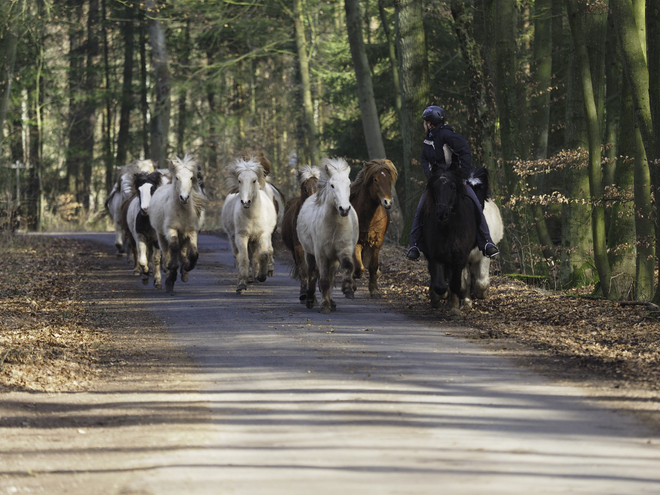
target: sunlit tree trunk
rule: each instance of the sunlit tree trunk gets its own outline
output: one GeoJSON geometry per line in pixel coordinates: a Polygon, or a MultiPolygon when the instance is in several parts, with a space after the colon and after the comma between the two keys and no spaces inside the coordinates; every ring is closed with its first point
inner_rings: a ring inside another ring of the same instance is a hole
{"type": "Polygon", "coordinates": [[[134,107],[133,89],[134,45],[134,29],[135,9],[127,5],[124,10],[125,21],[122,25],[122,36],[124,43],[124,55],[123,68],[122,91],[119,119],[119,127],[117,137],[117,147],[116,160],[118,167],[127,163],[127,159],[130,136],[130,129],[131,125],[130,114],[134,107]]]}
{"type": "Polygon", "coordinates": [[[371,75],[371,70],[365,49],[362,31],[362,20],[360,14],[360,5],[358,0],[345,0],[347,32],[356,76],[358,98],[366,144],[368,153],[370,159],[385,158],[385,150],[383,142],[379,118],[376,106],[371,75]]]}
{"type": "Polygon", "coordinates": [[[578,60],[580,81],[586,118],[589,150],[589,182],[592,202],[592,227],[594,259],[600,282],[600,287],[604,297],[610,299],[617,299],[616,286],[612,285],[611,270],[607,253],[607,242],[605,228],[605,214],[603,202],[601,156],[601,118],[598,112],[599,95],[604,89],[602,84],[592,78],[593,74],[598,72],[597,62],[590,64],[590,58],[584,34],[585,15],[579,11],[577,0],[567,0],[567,10],[569,22],[578,60]]]}
{"type": "Polygon", "coordinates": [[[140,11],[140,28],[139,37],[140,59],[140,110],[142,118],[141,121],[142,123],[141,136],[143,156],[148,159],[151,156],[150,151],[150,144],[149,137],[150,137],[148,116],[149,112],[147,94],[148,94],[147,75],[146,47],[147,43],[146,39],[147,23],[146,15],[144,11],[140,11]]]}
{"type": "Polygon", "coordinates": [[[151,128],[151,159],[161,167],[165,167],[168,154],[171,102],[171,77],[168,65],[169,59],[166,44],[165,30],[158,18],[159,14],[155,0],[147,0],[147,13],[150,19],[149,28],[150,41],[152,52],[155,81],[156,98],[153,107],[152,117],[153,121],[151,128]]]}
{"type": "Polygon", "coordinates": [[[320,162],[320,156],[317,143],[316,128],[314,117],[314,110],[312,98],[308,50],[305,33],[304,14],[302,0],[293,0],[293,15],[295,30],[295,36],[302,88],[303,107],[307,150],[312,164],[315,165],[320,162]]]}

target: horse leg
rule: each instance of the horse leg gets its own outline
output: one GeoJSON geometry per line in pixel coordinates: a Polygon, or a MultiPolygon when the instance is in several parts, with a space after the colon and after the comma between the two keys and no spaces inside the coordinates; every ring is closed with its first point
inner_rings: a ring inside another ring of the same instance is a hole
{"type": "Polygon", "coordinates": [[[271,234],[265,234],[260,237],[258,244],[258,266],[259,268],[257,278],[259,282],[265,282],[267,278],[270,268],[269,266],[272,261],[273,254],[273,250],[271,242],[271,234]]]}
{"type": "Polygon", "coordinates": [[[137,257],[141,275],[143,285],[148,285],[149,279],[149,267],[148,262],[150,255],[151,249],[143,235],[138,234],[137,245],[137,257]]]}
{"type": "Polygon", "coordinates": [[[490,259],[480,254],[481,258],[478,263],[471,265],[471,274],[474,280],[474,289],[475,297],[479,299],[486,299],[489,294],[489,281],[490,259]]]}
{"type": "Polygon", "coordinates": [[[247,237],[237,237],[236,242],[238,253],[237,260],[238,270],[237,293],[242,293],[242,291],[247,289],[247,284],[250,261],[250,255],[248,247],[248,241],[247,237]]]}
{"type": "MultiPolygon", "coordinates": [[[[452,266],[451,275],[449,286],[451,292],[450,305],[450,310],[449,312],[451,316],[460,316],[461,303],[466,300],[467,289],[462,283],[464,275],[464,271],[462,267],[458,266],[452,266]]],[[[468,305],[471,307],[471,300],[468,305]]]]}
{"type": "Polygon", "coordinates": [[[316,301],[316,287],[318,276],[318,270],[315,256],[311,254],[306,254],[307,276],[307,291],[305,300],[306,306],[309,309],[313,308],[316,301]]]}
{"type": "Polygon", "coordinates": [[[373,248],[368,264],[369,268],[369,290],[371,298],[381,298],[382,296],[378,284],[378,280],[380,273],[378,268],[379,260],[379,255],[380,247],[378,246],[373,248]]]}
{"type": "Polygon", "coordinates": [[[363,246],[359,243],[355,245],[354,260],[354,271],[353,278],[357,279],[361,278],[364,272],[364,266],[362,256],[363,246]]]}
{"type": "Polygon", "coordinates": [[[299,299],[302,304],[305,301],[307,296],[307,280],[308,276],[307,265],[305,259],[304,251],[300,245],[296,245],[294,249],[293,256],[296,269],[298,276],[300,279],[300,288],[299,299]]]}
{"type": "Polygon", "coordinates": [[[174,284],[177,278],[177,273],[179,266],[179,240],[176,233],[170,232],[170,237],[168,247],[167,277],[165,284],[167,293],[172,293],[173,291],[174,284]]]}
{"type": "Polygon", "coordinates": [[[444,278],[444,267],[433,259],[431,257],[428,261],[428,268],[431,280],[430,279],[429,294],[432,308],[438,308],[440,305],[440,300],[447,292],[447,287],[444,278]]]}
{"type": "Polygon", "coordinates": [[[199,254],[197,246],[197,232],[193,231],[190,235],[187,240],[187,262],[182,272],[182,281],[187,282],[187,274],[194,269],[198,260],[199,254]],[[183,276],[184,270],[186,275],[186,280],[183,280],[183,276]]]}
{"type": "Polygon", "coordinates": [[[355,293],[353,276],[354,272],[353,257],[351,256],[345,256],[341,262],[341,267],[344,274],[342,285],[342,291],[346,298],[350,299],[354,299],[354,291],[355,293]]]}
{"type": "Polygon", "coordinates": [[[157,290],[162,288],[161,262],[162,258],[161,251],[158,245],[152,242],[153,256],[153,262],[154,270],[153,274],[154,282],[154,286],[157,290]]]}
{"type": "Polygon", "coordinates": [[[125,251],[123,239],[124,239],[123,231],[120,224],[115,220],[115,247],[118,249],[116,254],[119,259],[125,251]]]}
{"type": "Polygon", "coordinates": [[[319,287],[321,294],[321,305],[320,312],[323,314],[328,314],[333,310],[331,294],[332,286],[336,272],[336,264],[327,260],[323,260],[319,265],[319,287]]]}

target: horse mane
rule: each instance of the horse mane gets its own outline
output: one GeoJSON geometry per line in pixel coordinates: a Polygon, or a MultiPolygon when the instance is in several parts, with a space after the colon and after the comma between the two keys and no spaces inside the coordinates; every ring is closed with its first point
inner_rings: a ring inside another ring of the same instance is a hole
{"type": "Polygon", "coordinates": [[[238,193],[239,189],[238,176],[245,171],[251,171],[257,175],[260,190],[265,186],[265,178],[266,174],[263,165],[257,159],[252,156],[248,159],[238,156],[230,165],[226,167],[226,185],[228,189],[228,194],[238,193]]]}
{"type": "Polygon", "coordinates": [[[170,161],[169,168],[172,175],[176,175],[176,171],[182,168],[187,168],[192,174],[192,184],[193,186],[191,191],[192,205],[197,216],[199,218],[206,208],[208,203],[208,199],[199,186],[199,177],[200,177],[198,165],[192,154],[186,154],[183,159],[183,160],[177,157],[170,161]]]}
{"type": "Polygon", "coordinates": [[[454,183],[458,192],[465,195],[465,186],[460,172],[457,167],[451,166],[446,171],[438,168],[434,171],[427,181],[426,188],[427,192],[424,206],[425,208],[424,212],[426,217],[435,213],[435,199],[434,189],[435,191],[437,181],[443,181],[454,183]]]}
{"type": "Polygon", "coordinates": [[[320,176],[317,185],[316,201],[319,206],[325,203],[328,192],[326,186],[330,178],[336,174],[344,174],[348,177],[350,173],[350,168],[347,162],[342,158],[326,158],[328,157],[322,159],[320,169],[320,176]]]}
{"type": "Polygon", "coordinates": [[[375,159],[368,162],[363,162],[363,167],[359,172],[351,186],[350,194],[351,200],[359,192],[365,183],[369,183],[374,176],[382,172],[390,173],[392,179],[392,183],[395,183],[398,177],[398,171],[391,161],[386,159],[375,159]]]}
{"type": "Polygon", "coordinates": [[[297,175],[297,180],[299,185],[302,186],[303,183],[313,178],[320,179],[320,169],[317,167],[312,167],[308,165],[305,165],[298,170],[297,175]]]}
{"type": "Polygon", "coordinates": [[[157,186],[161,186],[162,174],[158,171],[149,173],[143,172],[139,172],[134,174],[134,181],[133,183],[136,190],[141,186],[147,183],[157,186]]]}
{"type": "Polygon", "coordinates": [[[245,150],[240,152],[238,156],[246,161],[250,161],[250,159],[254,159],[258,161],[262,166],[264,170],[264,175],[266,176],[270,175],[272,169],[272,165],[270,161],[266,157],[262,151],[249,150],[245,150]]]}

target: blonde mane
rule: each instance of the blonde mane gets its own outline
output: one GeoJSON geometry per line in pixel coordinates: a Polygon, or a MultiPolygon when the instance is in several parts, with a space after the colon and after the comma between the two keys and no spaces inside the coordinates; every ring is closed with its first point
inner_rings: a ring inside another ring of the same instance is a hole
{"type": "Polygon", "coordinates": [[[317,167],[313,167],[306,165],[299,169],[297,175],[298,184],[302,186],[302,184],[309,180],[313,178],[320,179],[321,170],[317,167]]]}
{"type": "Polygon", "coordinates": [[[242,172],[249,171],[255,173],[259,183],[259,188],[262,189],[265,185],[265,171],[263,165],[255,157],[251,156],[248,160],[242,157],[236,158],[226,169],[226,185],[228,189],[228,194],[238,193],[239,188],[238,177],[242,172]]]}

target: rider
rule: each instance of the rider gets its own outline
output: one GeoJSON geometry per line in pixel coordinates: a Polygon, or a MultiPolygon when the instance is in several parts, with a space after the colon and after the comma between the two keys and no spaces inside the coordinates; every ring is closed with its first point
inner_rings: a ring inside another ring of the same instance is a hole
{"type": "MultiPolygon", "coordinates": [[[[429,106],[423,111],[422,118],[426,134],[421,157],[421,163],[427,179],[431,176],[432,170],[438,166],[445,170],[449,165],[445,159],[445,147],[458,159],[459,169],[464,181],[469,178],[473,170],[469,145],[463,136],[455,132],[451,126],[445,124],[445,112],[440,106],[429,106]]],[[[491,258],[500,253],[492,239],[481,205],[469,183],[465,183],[468,196],[472,199],[481,215],[481,219],[478,225],[476,243],[485,256],[491,258]]],[[[424,200],[424,193],[421,198],[415,215],[410,236],[409,248],[405,256],[412,261],[420,258],[420,252],[418,246],[421,236],[420,213],[422,204],[424,200]]]]}

